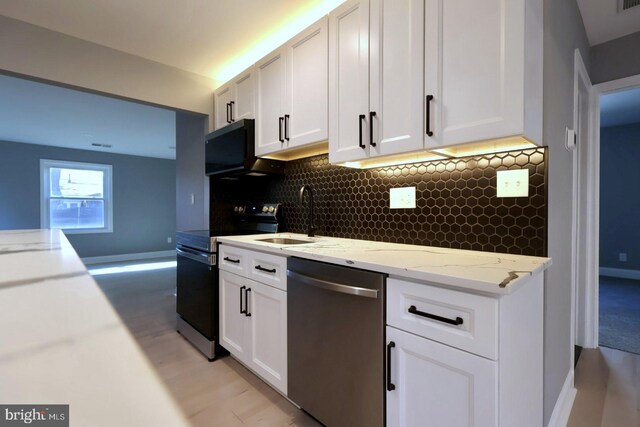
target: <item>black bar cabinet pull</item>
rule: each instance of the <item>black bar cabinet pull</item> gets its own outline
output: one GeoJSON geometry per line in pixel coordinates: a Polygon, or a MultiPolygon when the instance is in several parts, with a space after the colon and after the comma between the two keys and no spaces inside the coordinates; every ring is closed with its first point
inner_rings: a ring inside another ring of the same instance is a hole
{"type": "Polygon", "coordinates": [[[431,115],[430,110],[431,101],[433,100],[434,96],[432,95],[427,95],[426,98],[426,133],[429,137],[433,136],[433,132],[431,131],[430,118],[431,115]]]}
{"type": "Polygon", "coordinates": [[[226,261],[233,263],[240,263],[240,260],[238,259],[232,259],[228,257],[226,257],[222,258],[226,261]]]}
{"type": "Polygon", "coordinates": [[[387,344],[387,391],[391,391],[395,390],[395,386],[391,381],[391,354],[392,350],[395,346],[395,342],[391,341],[387,344]]]}
{"type": "Polygon", "coordinates": [[[282,128],[284,119],[283,117],[279,117],[279,140],[282,144],[284,141],[282,134],[282,128]]]}
{"type": "Polygon", "coordinates": [[[373,140],[373,118],[376,117],[376,112],[372,111],[369,113],[370,117],[369,116],[370,124],[370,145],[374,147],[376,146],[376,144],[373,140]]]}
{"type": "Polygon", "coordinates": [[[409,307],[408,312],[412,314],[424,317],[445,323],[455,325],[459,325],[463,324],[463,319],[460,317],[456,317],[456,319],[451,319],[432,314],[424,312],[417,310],[415,306],[413,305],[409,307]]]}
{"type": "Polygon", "coordinates": [[[227,123],[231,123],[230,116],[230,103],[227,103],[226,106],[226,119],[227,123]]]}
{"type": "Polygon", "coordinates": [[[232,122],[236,121],[235,120],[233,116],[233,106],[235,102],[233,101],[232,101],[228,104],[230,105],[229,110],[230,108],[230,121],[232,122]]]}
{"type": "Polygon", "coordinates": [[[256,265],[258,266],[255,266],[255,269],[266,272],[271,273],[276,273],[276,268],[270,269],[265,268],[260,265],[256,265]]]}
{"type": "Polygon", "coordinates": [[[249,311],[249,291],[250,293],[252,289],[251,288],[247,288],[245,295],[245,314],[247,317],[251,317],[251,313],[249,311]]]}
{"type": "Polygon", "coordinates": [[[289,135],[289,121],[290,115],[286,114],[284,117],[284,139],[288,141],[290,140],[289,135]]]}
{"type": "Polygon", "coordinates": [[[359,125],[358,123],[359,129],[359,144],[360,148],[365,149],[365,144],[363,144],[362,125],[362,121],[366,119],[366,117],[364,114],[360,114],[362,115],[359,115],[359,125]]]}
{"type": "Polygon", "coordinates": [[[246,310],[243,310],[243,290],[246,289],[246,286],[242,286],[240,289],[240,312],[241,314],[245,314],[246,312],[246,310]]]}

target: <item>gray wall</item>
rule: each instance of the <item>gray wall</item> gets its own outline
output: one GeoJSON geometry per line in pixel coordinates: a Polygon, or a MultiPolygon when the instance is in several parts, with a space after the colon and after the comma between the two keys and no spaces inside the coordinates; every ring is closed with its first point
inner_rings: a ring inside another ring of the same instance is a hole
{"type": "Polygon", "coordinates": [[[609,81],[640,74],[640,31],[608,42],[591,47],[592,67],[590,74],[593,84],[609,81]]]}
{"type": "Polygon", "coordinates": [[[113,233],[79,234],[68,234],[70,242],[81,257],[88,257],[169,250],[175,248],[175,243],[167,243],[167,237],[174,237],[176,227],[175,190],[175,160],[160,159],[62,148],[38,145],[0,141],[0,229],[27,229],[40,228],[40,159],[47,159],[112,164],[113,182],[113,233]]]}
{"type": "Polygon", "coordinates": [[[192,230],[209,229],[209,179],[205,174],[204,136],[206,131],[206,117],[191,114],[176,112],[176,178],[177,230],[192,230]],[[191,198],[192,193],[194,197],[194,202],[192,205],[191,198]]]}
{"type": "Polygon", "coordinates": [[[0,15],[0,71],[8,72],[87,89],[183,110],[201,113],[213,117],[213,90],[216,85],[214,80],[126,53],[0,15]]]}
{"type": "Polygon", "coordinates": [[[600,247],[600,267],[640,270],[640,230],[637,219],[640,214],[640,202],[635,185],[640,181],[640,170],[637,166],[637,160],[640,156],[640,123],[604,128],[600,132],[600,185],[603,190],[600,194],[600,247]],[[627,253],[628,262],[620,262],[617,257],[619,252],[627,253]]]}
{"type": "Polygon", "coordinates": [[[571,367],[571,278],[572,262],[571,258],[572,202],[572,154],[564,149],[565,127],[573,127],[574,48],[580,48],[584,61],[589,69],[589,45],[579,9],[575,0],[544,0],[544,125],[544,143],[549,147],[548,160],[548,202],[549,206],[548,253],[553,259],[553,264],[546,274],[545,299],[544,397],[544,418],[547,425],[564,382],[571,367]]]}

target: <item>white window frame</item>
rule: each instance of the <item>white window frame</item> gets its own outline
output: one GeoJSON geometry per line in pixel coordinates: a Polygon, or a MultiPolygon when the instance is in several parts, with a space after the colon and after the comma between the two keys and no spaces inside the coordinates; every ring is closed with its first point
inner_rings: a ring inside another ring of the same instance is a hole
{"type": "Polygon", "coordinates": [[[45,159],[40,159],[40,196],[41,228],[47,229],[50,228],[50,168],[67,168],[99,171],[103,172],[104,208],[104,227],[100,228],[63,228],[65,234],[78,234],[109,233],[113,232],[113,212],[112,181],[112,165],[81,162],[64,161],[45,159]]]}

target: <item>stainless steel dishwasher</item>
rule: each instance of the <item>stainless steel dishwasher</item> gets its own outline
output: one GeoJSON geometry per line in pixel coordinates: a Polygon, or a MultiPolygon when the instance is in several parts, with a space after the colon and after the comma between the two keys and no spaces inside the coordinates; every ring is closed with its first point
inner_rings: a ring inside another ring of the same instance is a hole
{"type": "Polygon", "coordinates": [[[385,285],[387,275],[346,267],[291,257],[288,261],[287,305],[288,309],[288,395],[290,399],[319,421],[330,427],[347,426],[383,426],[385,416],[384,341],[385,285]]]}

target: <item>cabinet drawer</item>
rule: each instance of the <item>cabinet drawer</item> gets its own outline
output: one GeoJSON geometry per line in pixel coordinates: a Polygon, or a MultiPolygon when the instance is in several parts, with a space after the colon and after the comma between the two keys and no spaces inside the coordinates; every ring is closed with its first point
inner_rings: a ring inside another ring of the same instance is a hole
{"type": "Polygon", "coordinates": [[[219,247],[219,269],[229,271],[247,278],[248,265],[249,263],[248,256],[248,252],[243,249],[221,244],[219,247]]]}
{"type": "Polygon", "coordinates": [[[277,288],[286,291],[286,257],[265,253],[249,251],[248,276],[251,279],[277,288]]]}
{"type": "Polygon", "coordinates": [[[393,278],[387,280],[387,323],[391,326],[494,360],[498,358],[497,342],[498,316],[498,301],[492,298],[466,293],[423,283],[412,282],[393,278]]]}

